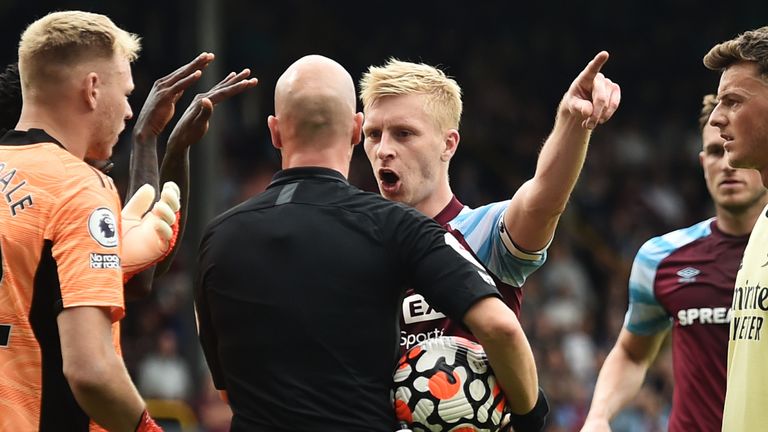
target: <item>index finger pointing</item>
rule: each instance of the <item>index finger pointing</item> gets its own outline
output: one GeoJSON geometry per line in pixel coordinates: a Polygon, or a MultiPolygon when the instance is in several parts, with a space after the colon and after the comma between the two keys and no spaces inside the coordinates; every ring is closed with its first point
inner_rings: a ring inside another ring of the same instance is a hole
{"type": "Polygon", "coordinates": [[[588,64],[585,68],[580,74],[578,78],[579,82],[585,80],[588,82],[592,82],[600,71],[603,66],[607,61],[609,57],[608,51],[600,51],[588,64]]]}

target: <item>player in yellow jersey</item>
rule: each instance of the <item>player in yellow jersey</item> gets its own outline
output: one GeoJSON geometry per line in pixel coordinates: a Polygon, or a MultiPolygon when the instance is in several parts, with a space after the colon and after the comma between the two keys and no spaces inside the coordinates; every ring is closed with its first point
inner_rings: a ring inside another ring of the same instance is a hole
{"type": "MultiPolygon", "coordinates": [[[[765,430],[768,420],[768,368],[768,257],[768,205],[757,220],[744,253],[741,267],[737,274],[732,305],[732,316],[730,324],[727,373],[727,382],[722,431],[727,432],[765,430]]],[[[710,117],[710,124],[719,128],[729,164],[733,167],[758,169],[764,185],[768,186],[768,26],[745,32],[733,39],[715,45],[704,58],[705,67],[722,72],[717,94],[718,104],[710,117]]]]}

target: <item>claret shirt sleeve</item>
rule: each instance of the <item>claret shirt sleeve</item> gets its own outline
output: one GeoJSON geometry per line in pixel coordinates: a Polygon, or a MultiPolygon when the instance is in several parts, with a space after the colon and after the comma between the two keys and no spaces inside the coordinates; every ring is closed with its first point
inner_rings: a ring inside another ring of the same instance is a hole
{"type": "Polygon", "coordinates": [[[672,317],[656,296],[659,266],[672,254],[710,234],[712,219],[708,219],[686,228],[677,230],[649,240],[642,245],[635,257],[629,279],[629,305],[625,316],[624,327],[633,333],[641,335],[650,335],[665,331],[671,327],[673,323],[672,317]]]}
{"type": "Polygon", "coordinates": [[[503,225],[504,214],[509,204],[509,200],[490,204],[474,209],[466,207],[452,220],[448,222],[450,226],[461,233],[480,261],[496,276],[504,282],[514,287],[522,287],[527,278],[545,263],[547,256],[547,249],[533,252],[520,250],[514,243],[514,239],[510,239],[503,225]]]}

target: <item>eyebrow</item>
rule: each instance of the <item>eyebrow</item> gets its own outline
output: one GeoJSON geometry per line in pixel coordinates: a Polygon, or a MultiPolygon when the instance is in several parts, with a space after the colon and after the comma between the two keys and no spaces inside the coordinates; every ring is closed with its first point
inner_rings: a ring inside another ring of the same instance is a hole
{"type": "Polygon", "coordinates": [[[717,93],[716,98],[719,102],[723,97],[733,95],[743,96],[747,96],[751,97],[759,94],[755,91],[751,91],[744,86],[744,84],[740,84],[738,85],[734,85],[722,91],[717,93]]]}

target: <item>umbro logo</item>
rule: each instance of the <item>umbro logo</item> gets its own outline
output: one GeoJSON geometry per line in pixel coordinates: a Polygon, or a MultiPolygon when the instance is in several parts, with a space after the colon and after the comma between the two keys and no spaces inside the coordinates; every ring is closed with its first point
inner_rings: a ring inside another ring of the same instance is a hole
{"type": "Polygon", "coordinates": [[[688,283],[696,281],[696,276],[702,272],[700,270],[692,267],[687,267],[681,270],[676,273],[680,278],[678,279],[678,283],[688,283]]]}

